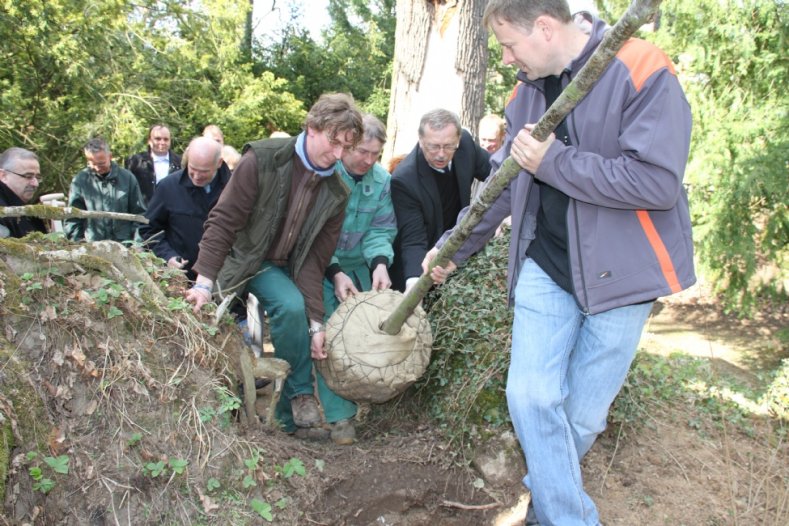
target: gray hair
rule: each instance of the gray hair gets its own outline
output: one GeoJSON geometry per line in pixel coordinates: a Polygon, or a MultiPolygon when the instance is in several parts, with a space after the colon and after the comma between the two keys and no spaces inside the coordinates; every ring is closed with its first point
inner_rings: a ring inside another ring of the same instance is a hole
{"type": "Polygon", "coordinates": [[[9,170],[13,168],[19,160],[32,160],[39,161],[38,156],[32,151],[19,147],[10,147],[0,154],[0,169],[5,170],[9,170]]]}
{"type": "Polygon", "coordinates": [[[371,114],[365,114],[362,119],[364,130],[363,136],[364,140],[377,140],[383,144],[387,141],[386,127],[378,118],[371,114]]]}
{"type": "Polygon", "coordinates": [[[489,0],[483,14],[483,25],[491,29],[493,22],[507,22],[531,32],[535,20],[544,14],[566,24],[573,22],[567,0],[489,0]]]}
{"type": "Polygon", "coordinates": [[[448,110],[442,109],[434,109],[424,114],[420,121],[418,132],[420,138],[424,136],[425,127],[429,127],[433,130],[441,130],[449,125],[453,125],[455,127],[458,137],[461,133],[461,124],[458,115],[448,110]]]}
{"type": "Polygon", "coordinates": [[[89,140],[85,145],[83,149],[86,155],[99,153],[103,152],[104,153],[110,154],[110,148],[106,140],[100,137],[96,137],[89,140]]]}

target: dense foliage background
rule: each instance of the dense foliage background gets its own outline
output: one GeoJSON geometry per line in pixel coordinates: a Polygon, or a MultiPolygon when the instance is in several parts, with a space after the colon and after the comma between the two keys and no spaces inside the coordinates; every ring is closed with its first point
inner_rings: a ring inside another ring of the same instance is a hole
{"type": "MultiPolygon", "coordinates": [[[[0,150],[15,144],[36,150],[43,160],[44,192],[66,190],[72,176],[82,164],[81,144],[97,133],[110,139],[116,159],[144,149],[148,125],[162,120],[172,128],[177,151],[207,124],[216,123],[225,131],[227,142],[236,146],[279,129],[297,133],[306,109],[325,91],[350,91],[364,108],[386,119],[394,42],[396,0],[329,0],[332,23],[317,41],[295,18],[276,41],[250,40],[249,0],[203,0],[199,2],[141,0],[131,3],[118,0],[0,0],[0,150]]],[[[666,0],[656,31],[641,35],[658,43],[674,60],[694,113],[694,136],[686,180],[690,195],[700,267],[732,308],[746,314],[752,311],[758,298],[770,297],[785,301],[788,278],[787,241],[789,237],[787,113],[787,12],[784,0],[666,0]]],[[[500,52],[492,38],[486,102],[490,111],[500,113],[514,82],[514,72],[500,64],[500,52]]],[[[596,1],[603,18],[613,22],[628,3],[624,0],[596,1]]]]}

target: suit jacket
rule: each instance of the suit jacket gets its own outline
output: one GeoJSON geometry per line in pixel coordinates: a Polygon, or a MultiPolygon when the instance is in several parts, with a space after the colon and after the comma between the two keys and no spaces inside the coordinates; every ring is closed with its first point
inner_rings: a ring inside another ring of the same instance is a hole
{"type": "MultiPolygon", "coordinates": [[[[444,225],[440,194],[429,167],[418,142],[413,150],[396,167],[392,175],[392,199],[397,220],[398,232],[394,245],[395,255],[391,273],[394,288],[403,291],[405,286],[405,279],[422,275],[421,264],[427,251],[431,249],[446,230],[455,225],[444,225]]],[[[452,159],[452,165],[458,184],[461,209],[470,204],[472,179],[483,181],[490,175],[489,153],[475,143],[470,133],[463,129],[458,149],[452,159]]]]}
{"type": "MultiPolygon", "coordinates": [[[[0,238],[7,237],[21,238],[30,233],[35,231],[47,233],[47,228],[43,220],[39,218],[30,216],[23,216],[21,217],[8,217],[0,219],[0,238]]],[[[29,203],[24,202],[6,185],[0,181],[0,206],[23,206],[29,203]]]]}
{"type": "Polygon", "coordinates": [[[154,253],[166,262],[172,257],[180,257],[188,261],[185,267],[188,279],[193,280],[197,277],[191,269],[198,257],[198,248],[203,232],[203,225],[210,211],[217,202],[231,175],[229,169],[223,165],[216,173],[211,183],[211,193],[206,193],[204,188],[194,186],[186,168],[170,174],[158,184],[145,215],[150,223],[139,228],[140,237],[147,242],[154,253]]]}
{"type": "MultiPolygon", "coordinates": [[[[149,148],[146,152],[141,152],[132,156],[126,160],[126,169],[133,173],[138,182],[141,191],[146,205],[151,201],[156,185],[156,177],[154,167],[153,159],[149,148]]],[[[169,166],[168,175],[181,169],[181,157],[171,150],[169,152],[169,166]]]]}

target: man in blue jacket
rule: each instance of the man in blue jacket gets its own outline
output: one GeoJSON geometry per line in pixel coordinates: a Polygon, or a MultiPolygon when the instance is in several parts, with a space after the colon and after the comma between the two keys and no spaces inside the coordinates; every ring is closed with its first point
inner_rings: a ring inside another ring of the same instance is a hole
{"type": "Polygon", "coordinates": [[[216,203],[230,177],[230,173],[222,162],[220,144],[210,138],[198,137],[191,141],[188,148],[188,163],[184,168],[165,177],[157,186],[145,215],[150,224],[140,227],[140,234],[155,254],[166,261],[168,267],[186,271],[188,279],[193,281],[196,276],[192,270],[192,266],[197,259],[199,243],[203,233],[203,225],[211,209],[216,203]]]}
{"type": "MultiPolygon", "coordinates": [[[[482,19],[502,45],[504,63],[519,67],[518,83],[505,112],[508,125],[504,146],[491,159],[496,169],[509,154],[523,169],[491,207],[446,268],[435,267],[431,276],[438,282],[485,243],[505,216],[513,215],[508,279],[515,308],[507,397],[511,418],[526,458],[528,473],[523,481],[533,495],[526,523],[546,525],[600,525],[597,508],[583,488],[580,462],[606,424],[607,411],[623,383],[655,299],[685,289],[695,282],[689,209],[682,182],[689,151],[691,122],[690,110],[669,58],[651,43],[630,38],[590,92],[543,143],[529,135],[544,110],[587,61],[608,27],[589,14],[576,26],[565,0],[490,0],[482,19]]],[[[425,267],[435,256],[435,248],[425,257],[425,267]]]]}

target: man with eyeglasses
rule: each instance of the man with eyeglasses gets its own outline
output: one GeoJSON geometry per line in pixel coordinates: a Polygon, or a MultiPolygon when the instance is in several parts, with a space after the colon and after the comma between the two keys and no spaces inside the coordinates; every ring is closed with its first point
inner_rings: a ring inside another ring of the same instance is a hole
{"type": "MultiPolygon", "coordinates": [[[[88,165],[74,177],[70,187],[68,206],[88,211],[99,211],[143,215],[146,210],[143,196],[138,183],[133,174],[113,161],[108,143],[103,138],[93,138],[87,142],[83,150],[88,165]]],[[[139,224],[131,221],[102,218],[69,218],[64,221],[64,230],[68,238],[74,241],[90,241],[111,240],[121,242],[133,240],[139,224]]]]}
{"type": "Polygon", "coordinates": [[[392,196],[398,227],[398,233],[395,243],[395,261],[392,267],[393,287],[405,292],[417,281],[422,272],[421,264],[428,250],[433,247],[445,230],[454,227],[459,211],[470,203],[472,180],[484,181],[490,173],[489,154],[476,143],[468,131],[462,129],[459,118],[456,114],[444,109],[435,109],[423,115],[418,129],[419,139],[417,145],[398,165],[392,175],[392,196]]]}
{"type": "MultiPolygon", "coordinates": [[[[397,229],[391,197],[390,174],[377,162],[387,138],[385,125],[374,116],[368,114],[363,117],[364,130],[362,139],[356,147],[343,153],[341,160],[336,165],[337,171],[351,191],[339,240],[324,280],[323,299],[327,318],[339,307],[340,303],[360,291],[385,290],[391,288],[391,281],[387,269],[393,259],[392,245],[397,229]]],[[[326,421],[331,427],[331,438],[337,445],[348,445],[354,443],[355,431],[352,420],[356,413],[356,404],[333,393],[318,374],[317,381],[318,391],[326,421]]]]}
{"type": "Polygon", "coordinates": [[[323,278],[337,245],[350,191],[336,170],[335,162],[356,146],[363,134],[362,117],[350,95],[336,93],[322,95],[308,113],[301,133],[297,137],[254,141],[245,146],[243,155],[221,197],[208,216],[194,269],[197,274],[194,286],[185,293],[195,312],[214,298],[214,290],[220,299],[232,292],[253,294],[267,314],[275,356],[288,361],[291,369],[276,411],[276,418],[287,432],[319,426],[321,419],[313,388],[312,360],[326,359],[324,320],[323,278]]]}
{"type": "Polygon", "coordinates": [[[212,139],[205,137],[196,137],[190,143],[188,149],[189,154],[185,167],[167,176],[158,184],[145,214],[150,222],[140,228],[140,235],[147,243],[152,251],[166,262],[168,267],[185,271],[188,279],[193,281],[196,276],[192,269],[198,255],[198,245],[203,233],[203,225],[211,209],[216,203],[230,178],[230,171],[220,169],[222,162],[222,146],[212,139]]]}
{"type": "Polygon", "coordinates": [[[149,203],[154,193],[156,185],[168,175],[181,169],[181,157],[171,150],[172,139],[170,130],[166,125],[159,123],[150,127],[148,137],[148,150],[131,156],[126,162],[126,169],[134,174],[145,199],[145,204],[149,203]]]}
{"type": "MultiPolygon", "coordinates": [[[[0,206],[22,206],[30,202],[37,190],[41,179],[39,159],[34,152],[18,147],[10,147],[0,155],[0,206]]],[[[35,217],[22,216],[24,217],[9,217],[0,219],[0,237],[9,237],[20,238],[34,231],[46,233],[47,229],[43,220],[35,217]]]]}

